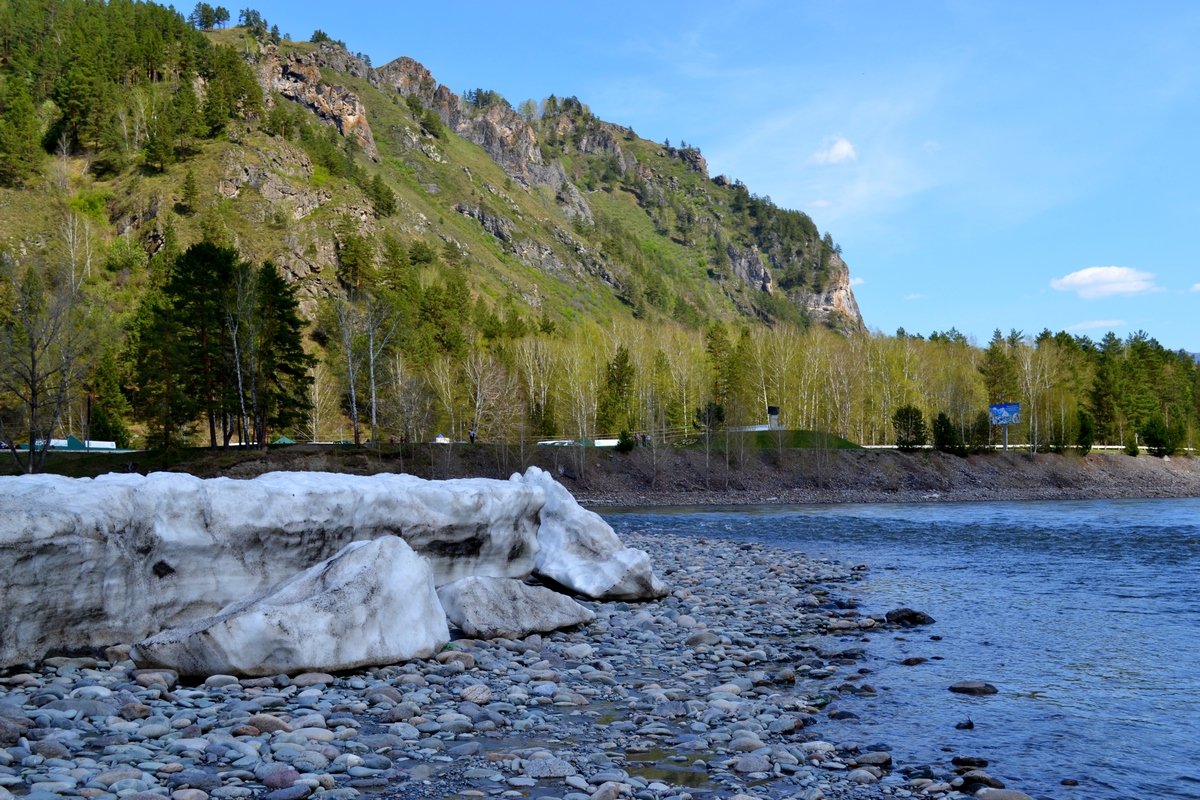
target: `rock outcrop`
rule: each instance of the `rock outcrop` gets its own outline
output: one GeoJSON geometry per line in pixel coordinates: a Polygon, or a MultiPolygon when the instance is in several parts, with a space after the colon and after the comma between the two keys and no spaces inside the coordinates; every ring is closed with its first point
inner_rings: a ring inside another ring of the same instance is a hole
{"type": "Polygon", "coordinates": [[[850,281],[849,269],[839,254],[834,253],[829,256],[828,270],[830,277],[820,292],[799,292],[793,299],[817,319],[838,328],[860,329],[864,327],[862,316],[854,296],[850,281]]]}
{"type": "MultiPolygon", "coordinates": [[[[310,54],[290,53],[282,56],[274,45],[265,45],[258,63],[259,81],[266,90],[278,92],[282,97],[300,103],[314,112],[322,120],[334,125],[344,137],[353,138],[372,160],[378,161],[379,157],[373,134],[368,121],[365,107],[356,93],[341,85],[327,83],[321,79],[321,66],[331,55],[323,51],[310,54]]],[[[343,71],[348,71],[343,63],[343,71]]]]}
{"type": "Polygon", "coordinates": [[[757,246],[752,245],[742,251],[730,244],[727,248],[731,270],[736,277],[748,286],[763,292],[769,293],[772,288],[773,280],[771,272],[764,263],[757,246]]]}
{"type": "Polygon", "coordinates": [[[200,479],[180,474],[108,475],[92,480],[42,475],[0,479],[0,580],[6,612],[0,619],[0,665],[31,662],[50,652],[135,642],[172,627],[179,627],[264,592],[337,553],[350,542],[398,535],[429,564],[436,586],[470,576],[526,578],[536,569],[563,585],[593,597],[646,597],[663,591],[644,553],[623,549],[617,536],[599,517],[579,507],[568,492],[543,471],[534,468],[507,481],[476,479],[429,481],[405,475],[352,476],[322,473],[269,473],[252,480],[200,479]]]}
{"type": "Polygon", "coordinates": [[[450,622],[472,638],[523,638],[532,633],[547,632],[591,622],[595,618],[594,612],[568,597],[545,587],[527,585],[515,579],[469,577],[441,587],[436,591],[450,622]]]}
{"type": "Polygon", "coordinates": [[[258,596],[229,606],[214,616],[162,632],[136,645],[131,656],[140,667],[166,666],[184,675],[238,674],[243,675],[293,674],[311,669],[340,670],[428,657],[450,638],[446,617],[436,595],[430,565],[397,536],[387,536],[368,542],[353,542],[326,560],[258,596]]]}
{"type": "Polygon", "coordinates": [[[557,161],[548,161],[543,157],[534,128],[507,103],[493,103],[482,109],[466,106],[457,93],[443,85],[439,85],[427,68],[411,58],[400,57],[375,71],[376,84],[385,87],[406,97],[414,96],[426,107],[435,111],[445,125],[457,134],[481,147],[514,180],[528,187],[543,186],[554,190],[559,204],[569,217],[592,225],[593,215],[586,201],[569,180],[561,163],[557,161]]]}

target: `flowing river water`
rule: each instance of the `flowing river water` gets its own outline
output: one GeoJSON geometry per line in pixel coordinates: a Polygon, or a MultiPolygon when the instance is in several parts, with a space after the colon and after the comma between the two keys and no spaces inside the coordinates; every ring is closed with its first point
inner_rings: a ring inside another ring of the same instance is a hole
{"type": "Polygon", "coordinates": [[[932,626],[868,635],[868,680],[879,693],[847,699],[842,705],[859,718],[827,723],[825,738],[888,745],[899,764],[946,763],[953,753],[987,758],[988,772],[1036,798],[1200,798],[1200,499],[1158,500],[889,504],[621,510],[598,509],[619,533],[634,530],[767,543],[869,567],[869,577],[853,589],[863,613],[880,613],[903,605],[925,611],[937,620],[932,626]],[[1000,689],[995,696],[975,697],[949,693],[948,686],[962,680],[985,680],[1000,689]],[[929,659],[911,667],[900,662],[911,658],[929,659]]]}

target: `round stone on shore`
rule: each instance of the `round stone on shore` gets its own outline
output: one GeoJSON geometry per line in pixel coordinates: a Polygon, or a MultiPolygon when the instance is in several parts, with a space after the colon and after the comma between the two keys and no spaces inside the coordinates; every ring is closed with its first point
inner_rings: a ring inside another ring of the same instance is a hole
{"type": "Polygon", "coordinates": [[[990,788],[983,788],[976,793],[975,797],[981,800],[1033,800],[1033,798],[1026,793],[1014,790],[990,788]]]}
{"type": "Polygon", "coordinates": [[[734,767],[735,771],[742,773],[746,773],[769,772],[771,767],[769,757],[762,755],[748,754],[741,757],[735,762],[734,767]]]}
{"type": "Polygon", "coordinates": [[[333,676],[322,672],[307,672],[296,676],[290,680],[293,685],[301,688],[321,685],[332,685],[335,680],[333,676]]]}
{"type": "Polygon", "coordinates": [[[225,674],[218,674],[207,677],[203,685],[208,688],[221,688],[240,684],[240,680],[236,676],[225,674]]]}
{"type": "Polygon", "coordinates": [[[867,785],[877,783],[879,779],[875,774],[865,769],[854,769],[846,776],[846,780],[852,783],[867,785]]]}
{"type": "Polygon", "coordinates": [[[486,705],[492,701],[492,692],[490,688],[483,684],[473,684],[463,688],[458,695],[463,701],[473,703],[481,706],[486,705]]]}

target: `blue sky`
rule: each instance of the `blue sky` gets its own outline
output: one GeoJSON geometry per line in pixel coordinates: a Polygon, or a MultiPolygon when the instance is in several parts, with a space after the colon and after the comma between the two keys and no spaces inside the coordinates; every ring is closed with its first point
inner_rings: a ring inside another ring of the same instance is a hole
{"type": "Polygon", "coordinates": [[[872,329],[926,333],[955,327],[984,344],[995,328],[1035,334],[1046,327],[1100,338],[1110,328],[1122,336],[1142,328],[1170,348],[1200,351],[1200,251],[1200,2],[865,2],[515,3],[394,4],[364,0],[271,0],[254,6],[284,32],[305,40],[317,26],[380,65],[404,54],[415,58],[452,89],[491,88],[512,101],[575,94],[603,119],[631,126],[645,138],[699,145],[714,175],[725,174],[785,207],[804,210],[842,246],[865,320],[872,329]]]}

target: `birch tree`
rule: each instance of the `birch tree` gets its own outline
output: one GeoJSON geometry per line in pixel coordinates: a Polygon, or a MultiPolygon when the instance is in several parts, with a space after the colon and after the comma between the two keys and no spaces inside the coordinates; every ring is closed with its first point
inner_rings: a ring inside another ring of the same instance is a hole
{"type": "Polygon", "coordinates": [[[80,287],[64,275],[35,262],[21,264],[5,254],[0,260],[2,303],[0,310],[0,393],[6,393],[16,400],[22,432],[27,435],[28,450],[23,461],[15,446],[18,419],[10,419],[2,433],[18,469],[28,473],[40,471],[44,466],[50,440],[58,427],[68,406],[71,393],[79,384],[86,361],[87,329],[81,318],[80,287]]]}

